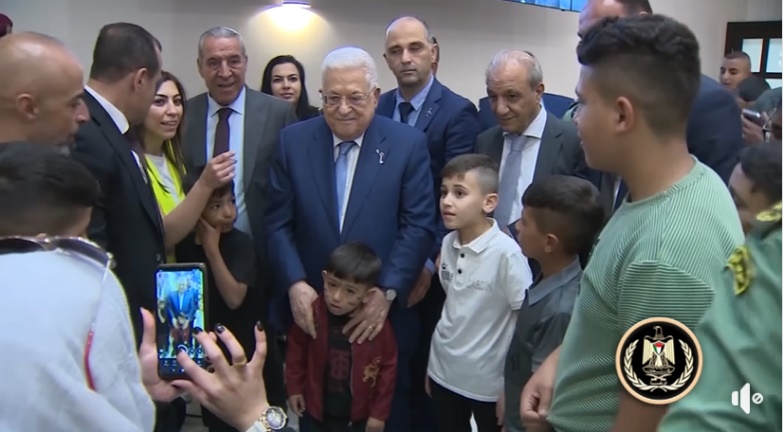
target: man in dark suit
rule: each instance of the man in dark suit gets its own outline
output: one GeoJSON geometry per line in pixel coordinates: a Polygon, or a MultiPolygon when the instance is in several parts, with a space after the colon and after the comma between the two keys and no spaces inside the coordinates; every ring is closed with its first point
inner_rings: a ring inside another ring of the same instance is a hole
{"type": "Polygon", "coordinates": [[[539,61],[527,51],[502,51],[494,56],[487,71],[487,90],[493,111],[499,124],[480,134],[477,140],[477,152],[489,156],[500,165],[500,178],[499,201],[494,216],[501,226],[512,226],[521,215],[521,196],[532,181],[537,177],[555,174],[587,177],[587,170],[576,129],[572,123],[563,121],[548,113],[541,105],[541,98],[544,92],[543,75],[539,61]]]}
{"type": "MultiPolygon", "coordinates": [[[[703,163],[711,168],[727,183],[738,160],[738,155],[743,146],[741,115],[733,96],[714,80],[702,74],[699,90],[691,109],[687,127],[687,142],[690,153],[703,163]]],[[[589,27],[606,17],[622,17],[632,15],[653,13],[649,0],[589,0],[580,13],[578,35],[583,35],[589,27]]],[[[609,215],[618,207],[628,192],[621,180],[610,174],[594,172],[593,182],[598,186],[609,215]]]]}
{"type": "Polygon", "coordinates": [[[322,272],[332,251],[340,245],[349,242],[364,242],[377,253],[384,265],[378,286],[369,290],[360,311],[346,326],[351,341],[365,342],[378,335],[388,315],[394,328],[398,346],[397,382],[392,410],[385,430],[392,432],[410,432],[410,364],[419,331],[416,310],[406,307],[409,296],[433,248],[435,235],[435,209],[426,136],[416,129],[374,114],[379,94],[375,64],[371,56],[361,49],[348,47],[332,51],[324,60],[322,90],[324,97],[324,115],[289,127],[282,132],[280,146],[270,173],[270,198],[266,220],[269,237],[270,258],[283,294],[288,294],[295,323],[311,336],[315,336],[312,304],[323,289],[322,272]]]}
{"type": "MultiPolygon", "coordinates": [[[[267,314],[269,307],[268,283],[270,271],[266,257],[266,245],[263,215],[267,202],[267,185],[270,162],[278,146],[279,133],[285,127],[296,122],[294,106],[290,103],[248,88],[245,81],[248,59],[242,36],[233,29],[226,27],[214,27],[203,33],[199,40],[197,65],[208,91],[188,100],[184,152],[187,163],[191,169],[205,166],[210,159],[221,153],[230,151],[236,155],[235,195],[237,211],[236,228],[252,236],[256,247],[259,269],[254,291],[249,293],[244,301],[257,305],[258,318],[267,324],[267,331],[273,335],[275,326],[269,324],[267,314]]],[[[269,343],[265,375],[270,401],[274,406],[286,403],[282,378],[282,363],[277,344],[269,343]]],[[[228,426],[207,414],[204,422],[214,430],[223,430],[228,426]]]]}
{"type": "Polygon", "coordinates": [[[118,23],[106,25],[102,28],[97,39],[89,79],[83,95],[91,116],[90,121],[82,125],[76,137],[72,155],[90,170],[101,184],[102,198],[94,208],[88,232],[89,237],[114,255],[116,262],[115,273],[122,283],[127,296],[137,341],[141,338],[141,320],[139,306],[154,311],[156,307],[154,275],[157,265],[164,262],[165,254],[163,226],[156,202],[143,172],[139,154],[133,148],[138,142],[128,135],[131,126],[143,123],[153,99],[161,68],[161,48],[159,42],[144,29],[133,24],[118,23]]]}
{"type": "Polygon", "coordinates": [[[82,99],[84,74],[81,66],[73,54],[57,39],[38,33],[14,33],[0,39],[0,98],[7,102],[0,105],[0,143],[22,141],[58,146],[71,145],[81,123],[89,120],[89,113],[82,99]]]}
{"type": "MultiPolygon", "coordinates": [[[[128,134],[131,127],[143,123],[153,99],[162,64],[160,43],[146,30],[134,24],[117,23],[104,26],[99,33],[93,53],[93,63],[83,99],[90,111],[90,120],[82,125],[76,136],[71,155],[86,166],[98,180],[101,188],[101,197],[93,209],[87,236],[113,254],[116,264],[114,271],[125,291],[137,342],[141,341],[142,329],[140,307],[150,310],[156,310],[155,270],[159,264],[164,262],[166,249],[163,225],[157,204],[143,168],[143,156],[136,138],[128,134]]],[[[184,420],[184,401],[178,399],[174,404],[160,404],[156,412],[156,431],[178,430],[184,420]]]]}
{"type": "Polygon", "coordinates": [[[413,382],[414,408],[420,408],[413,417],[415,423],[427,423],[422,430],[431,431],[435,429],[434,416],[427,413],[430,400],[420,383],[424,383],[431,337],[441,313],[445,296],[444,291],[440,287],[434,264],[440,252],[440,244],[447,231],[440,217],[438,206],[440,194],[441,172],[447,162],[457,156],[474,152],[476,139],[479,129],[476,109],[472,102],[458,95],[440,83],[434,76],[433,69],[439,50],[432,41],[431,31],[425,22],[417,18],[406,16],[394,20],[386,29],[384,57],[389,68],[396,78],[398,87],[381,95],[376,113],[416,128],[426,133],[430,158],[430,166],[433,183],[433,195],[438,224],[435,246],[408,301],[409,308],[419,304],[421,324],[421,335],[413,367],[414,373],[413,382]]]}

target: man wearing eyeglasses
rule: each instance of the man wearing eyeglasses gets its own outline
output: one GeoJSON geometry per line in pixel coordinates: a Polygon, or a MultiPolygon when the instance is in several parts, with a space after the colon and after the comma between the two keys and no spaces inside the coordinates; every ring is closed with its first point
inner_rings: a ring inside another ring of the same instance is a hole
{"type": "Polygon", "coordinates": [[[426,136],[422,132],[388,118],[374,115],[379,95],[376,66],[371,56],[360,48],[346,47],[331,52],[325,58],[322,67],[322,88],[324,115],[294,125],[282,131],[280,148],[271,168],[269,201],[266,219],[269,253],[282,296],[288,295],[295,324],[315,338],[312,304],[323,289],[322,272],[332,251],[340,245],[350,242],[361,242],[371,247],[385,264],[378,286],[369,290],[360,311],[349,321],[344,330],[351,343],[369,343],[381,330],[388,314],[397,338],[398,351],[397,382],[392,409],[386,427],[387,431],[410,431],[410,360],[416,345],[419,329],[415,309],[406,308],[408,298],[433,248],[435,235],[435,205],[426,136]]]}

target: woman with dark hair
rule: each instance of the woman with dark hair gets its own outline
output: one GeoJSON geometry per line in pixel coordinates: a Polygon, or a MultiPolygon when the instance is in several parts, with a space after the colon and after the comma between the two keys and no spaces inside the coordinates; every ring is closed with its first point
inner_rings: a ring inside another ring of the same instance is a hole
{"type": "Polygon", "coordinates": [[[272,58],[264,69],[262,80],[261,92],[281,98],[295,104],[297,118],[301,121],[320,115],[320,110],[309,104],[309,100],[305,85],[305,72],[302,64],[291,55],[283,55],[272,58]]]}
{"type": "MultiPolygon", "coordinates": [[[[213,190],[228,182],[220,179],[233,180],[233,174],[229,178],[225,176],[219,178],[216,174],[229,168],[233,169],[234,160],[226,161],[224,157],[214,158],[208,162],[207,166],[215,165],[218,169],[205,169],[199,180],[200,185],[194,188],[186,197],[182,187],[182,180],[185,175],[185,165],[181,141],[183,136],[186,95],[181,83],[173,74],[162,70],[161,78],[158,82],[153,102],[144,123],[136,127],[136,132],[145,157],[140,160],[155,196],[164,224],[167,216],[182,203],[188,208],[188,213],[200,215],[211,196],[213,190]]],[[[199,218],[195,217],[189,227],[188,232],[193,229],[199,218]]],[[[167,258],[167,262],[174,262],[174,254],[170,253],[167,258]]]]}

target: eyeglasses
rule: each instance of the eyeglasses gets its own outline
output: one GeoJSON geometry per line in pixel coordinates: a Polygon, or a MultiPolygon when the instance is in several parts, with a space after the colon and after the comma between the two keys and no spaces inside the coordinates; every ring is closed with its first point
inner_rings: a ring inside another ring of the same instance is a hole
{"type": "Polygon", "coordinates": [[[358,93],[347,96],[333,95],[322,95],[322,99],[325,106],[335,107],[341,105],[344,100],[349,106],[354,107],[360,107],[365,105],[372,94],[373,93],[365,94],[358,93]]]}
{"type": "MultiPolygon", "coordinates": [[[[103,267],[103,275],[101,281],[102,287],[100,291],[98,305],[101,301],[107,276],[114,267],[115,263],[112,255],[93,242],[79,237],[35,237],[12,236],[0,238],[0,255],[50,251],[59,251],[84,257],[99,264],[103,267]]],[[[95,389],[90,369],[90,363],[89,359],[97,315],[96,311],[89,331],[86,338],[83,360],[85,368],[88,387],[93,390],[95,389]]]]}
{"type": "MultiPolygon", "coordinates": [[[[775,134],[776,130],[774,129],[772,124],[772,120],[777,112],[778,108],[776,106],[768,113],[766,122],[762,125],[762,132],[765,143],[771,141],[775,134]]],[[[776,132],[780,133],[780,129],[776,132]]]]}

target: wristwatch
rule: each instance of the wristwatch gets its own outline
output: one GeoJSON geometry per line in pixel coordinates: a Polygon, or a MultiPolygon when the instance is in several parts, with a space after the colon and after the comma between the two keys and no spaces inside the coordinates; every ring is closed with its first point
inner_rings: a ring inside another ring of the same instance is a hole
{"type": "Polygon", "coordinates": [[[392,302],[396,299],[397,295],[397,294],[396,290],[390,288],[384,291],[385,297],[387,301],[392,302]]]}
{"type": "Polygon", "coordinates": [[[288,418],[286,412],[281,407],[269,406],[262,414],[256,422],[245,432],[264,432],[277,431],[282,429],[286,426],[288,418]]]}

